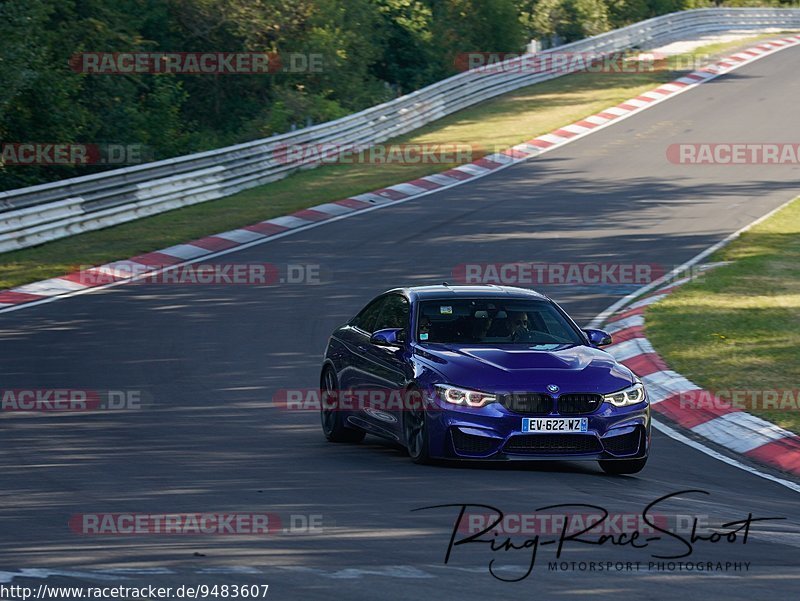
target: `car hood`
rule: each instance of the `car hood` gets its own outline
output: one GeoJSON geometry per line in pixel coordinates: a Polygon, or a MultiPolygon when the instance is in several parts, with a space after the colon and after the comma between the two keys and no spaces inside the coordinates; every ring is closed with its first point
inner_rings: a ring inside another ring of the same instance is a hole
{"type": "Polygon", "coordinates": [[[442,376],[444,382],[463,387],[490,392],[519,391],[546,392],[549,385],[559,386],[560,393],[575,392],[587,392],[608,393],[617,391],[635,382],[635,377],[628,368],[616,362],[611,355],[601,350],[586,346],[554,346],[547,348],[521,345],[510,347],[470,346],[437,344],[416,348],[415,355],[442,376]]]}

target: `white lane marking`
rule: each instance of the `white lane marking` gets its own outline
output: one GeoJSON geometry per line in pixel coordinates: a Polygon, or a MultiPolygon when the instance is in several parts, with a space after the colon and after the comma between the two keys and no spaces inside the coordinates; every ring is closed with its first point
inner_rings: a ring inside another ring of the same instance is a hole
{"type": "MultiPolygon", "coordinates": [[[[493,174],[517,164],[527,161],[527,157],[521,158],[466,180],[459,180],[416,196],[395,200],[391,200],[372,193],[365,193],[353,196],[351,198],[375,203],[375,205],[356,212],[338,216],[323,221],[313,222],[276,234],[246,243],[239,246],[211,253],[201,258],[207,260],[248,249],[258,245],[274,241],[301,231],[334,223],[342,219],[364,214],[381,208],[412,201],[493,174]]],[[[611,126],[689,91],[717,76],[705,80],[701,80],[680,88],[673,94],[652,102],[642,108],[628,111],[611,107],[600,112],[616,114],[620,116],[586,132],[567,139],[560,138],[561,142],[547,148],[539,148],[535,157],[557,149],[611,126]]],[[[0,314],[24,309],[109,288],[123,285],[130,282],[142,279],[145,275],[140,276],[53,297],[47,297],[30,302],[0,308],[0,314]]],[[[681,266],[642,289],[625,297],[613,305],[593,320],[588,327],[598,327],[591,324],[600,323],[616,310],[617,303],[621,306],[622,300],[626,302],[667,281],[669,276],[679,272],[681,266]]],[[[735,69],[740,68],[789,48],[797,46],[797,41],[754,57],[737,65],[735,69]]],[[[704,253],[692,260],[698,262],[723,244],[719,243],[704,253]]],[[[765,219],[791,202],[791,200],[760,219],[765,219]]],[[[162,272],[164,267],[147,273],[148,277],[162,272]]],[[[195,259],[182,263],[186,265],[197,262],[202,259],[195,259]]],[[[426,176],[426,178],[436,182],[436,175],[426,176]]],[[[276,222],[281,217],[267,221],[276,222]]],[[[796,38],[800,42],[800,35],[796,38]]]]}
{"type": "Polygon", "coordinates": [[[563,127],[561,129],[568,131],[572,133],[579,134],[584,133],[592,129],[587,127],[575,124],[571,124],[563,127]]]}
{"type": "Polygon", "coordinates": [[[582,120],[592,123],[596,125],[602,125],[610,121],[609,119],[598,115],[592,115],[582,120]]]}
{"type": "Polygon", "coordinates": [[[504,164],[510,163],[514,161],[513,157],[510,156],[501,152],[485,156],[484,158],[497,163],[504,164]]]}
{"type": "Polygon", "coordinates": [[[377,204],[383,206],[388,206],[392,201],[386,197],[372,192],[368,192],[352,196],[351,198],[372,204],[377,204]]]}
{"type": "Polygon", "coordinates": [[[285,227],[292,228],[299,228],[307,225],[314,222],[294,216],[288,215],[275,218],[268,220],[271,223],[285,227]]]}
{"type": "MultiPolygon", "coordinates": [[[[460,181],[456,178],[455,178],[439,173],[439,174],[426,175],[424,179],[428,180],[441,185],[441,186],[448,187],[458,185],[460,181]]],[[[438,188],[434,191],[440,190],[445,188],[438,188]]]]}
{"type": "Polygon", "coordinates": [[[241,229],[215,234],[216,237],[239,243],[246,243],[255,240],[263,239],[265,235],[254,231],[241,229]]]}
{"type": "Polygon", "coordinates": [[[792,437],[791,433],[773,424],[748,413],[740,411],[725,414],[691,428],[694,432],[738,453],[745,453],[768,443],[787,437],[792,437]]]}
{"type": "Polygon", "coordinates": [[[649,340],[643,337],[639,337],[606,347],[602,349],[611,354],[618,361],[625,361],[633,357],[648,353],[654,353],[655,351],[649,340]]]}
{"type": "Polygon", "coordinates": [[[654,295],[641,300],[634,303],[630,305],[627,309],[634,309],[647,306],[661,300],[667,296],[667,294],[661,294],[659,295],[654,295]]]}
{"type": "Polygon", "coordinates": [[[145,272],[153,269],[153,267],[133,261],[127,260],[122,260],[98,266],[92,270],[96,272],[111,275],[115,277],[127,277],[131,275],[145,272]]]}
{"type": "Polygon", "coordinates": [[[59,278],[52,278],[45,280],[39,281],[17,287],[10,290],[17,293],[31,294],[45,296],[53,296],[85,289],[86,285],[59,278]]]}
{"type": "Polygon", "coordinates": [[[777,477],[740,462],[728,456],[711,449],[700,443],[690,439],[684,435],[668,426],[654,419],[652,422],[654,428],[667,436],[715,459],[764,479],[777,483],[795,492],[800,493],[800,484],[777,477]]]}
{"type": "Polygon", "coordinates": [[[567,138],[559,136],[555,134],[549,134],[551,133],[539,136],[535,139],[555,144],[560,144],[571,138],[567,138]]]}
{"type": "Polygon", "coordinates": [[[463,172],[469,174],[473,176],[482,175],[486,174],[488,172],[494,171],[497,169],[490,169],[477,165],[470,163],[468,163],[454,168],[454,170],[463,172]]]}
{"type": "Polygon", "coordinates": [[[676,394],[700,389],[701,388],[673,370],[664,370],[641,377],[643,383],[653,404],[660,402],[676,394]]]}
{"type": "Polygon", "coordinates": [[[531,157],[540,154],[543,149],[527,142],[525,142],[514,146],[510,149],[516,151],[521,152],[531,157]]]}
{"type": "Polygon", "coordinates": [[[388,187],[388,189],[394,190],[401,193],[409,195],[418,195],[426,191],[426,189],[409,183],[400,183],[388,187]]]}
{"type": "Polygon", "coordinates": [[[190,260],[201,256],[209,254],[210,250],[189,244],[180,244],[156,251],[160,253],[186,260],[190,260]]]}
{"type": "Polygon", "coordinates": [[[662,287],[657,290],[656,293],[660,293],[661,291],[666,290],[673,287],[681,286],[691,281],[693,278],[689,277],[685,277],[668,283],[662,287]]]}
{"type": "Polygon", "coordinates": [[[356,209],[339,204],[333,203],[325,203],[310,208],[313,210],[333,215],[339,215],[351,212],[356,209]]]}
{"type": "Polygon", "coordinates": [[[635,326],[644,326],[644,315],[638,314],[613,322],[605,326],[605,330],[610,334],[635,326]]]}

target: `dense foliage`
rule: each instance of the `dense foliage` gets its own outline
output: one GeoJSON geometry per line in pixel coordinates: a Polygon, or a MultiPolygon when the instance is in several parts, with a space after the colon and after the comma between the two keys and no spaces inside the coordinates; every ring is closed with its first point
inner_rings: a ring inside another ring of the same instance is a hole
{"type": "MultiPolygon", "coordinates": [[[[347,114],[420,87],[456,72],[456,55],[472,51],[520,51],[531,38],[567,42],[660,14],[701,5],[701,0],[288,0],[3,0],[0,5],[0,142],[142,144],[149,158],[164,158],[271,135],[347,114]],[[313,72],[260,75],[200,75],[170,74],[100,75],[75,72],[68,67],[71,55],[91,51],[105,52],[206,51],[295,53],[322,56],[323,68],[313,72]]],[[[0,190],[91,172],[98,167],[0,166],[0,190]]]]}

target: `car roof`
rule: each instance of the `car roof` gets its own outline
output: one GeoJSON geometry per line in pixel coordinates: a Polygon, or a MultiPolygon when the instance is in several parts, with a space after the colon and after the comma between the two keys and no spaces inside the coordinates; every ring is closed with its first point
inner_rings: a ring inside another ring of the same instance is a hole
{"type": "Polygon", "coordinates": [[[451,298],[491,298],[524,299],[535,299],[548,300],[546,296],[533,290],[508,286],[501,286],[492,284],[482,285],[454,285],[443,284],[439,285],[419,286],[404,288],[399,288],[392,291],[401,291],[407,294],[412,301],[419,300],[431,300],[451,298]]]}

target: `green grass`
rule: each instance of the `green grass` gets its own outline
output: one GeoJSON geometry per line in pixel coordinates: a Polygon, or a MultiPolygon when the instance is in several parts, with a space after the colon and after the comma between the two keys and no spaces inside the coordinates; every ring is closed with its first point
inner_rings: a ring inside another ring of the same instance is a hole
{"type": "MultiPolygon", "coordinates": [[[[4,254],[0,263],[0,290],[74,271],[82,266],[99,264],[140,254],[285,214],[325,202],[337,200],[451,168],[456,165],[356,165],[326,166],[297,173],[283,180],[243,192],[226,198],[173,211],[152,217],[4,254]]],[[[637,95],[676,76],[669,69],[635,74],[583,73],[566,76],[519,90],[449,116],[390,142],[424,144],[470,144],[484,149],[487,154],[513,145],[558,128],[637,95]]],[[[755,40],[776,37],[777,33],[696,49],[697,54],[723,53],[752,44],[755,40]]]]}
{"type": "MultiPolygon", "coordinates": [[[[697,281],[684,286],[646,311],[646,332],[655,347],[671,367],[706,390],[800,390],[800,198],[781,211],[743,235],[713,256],[710,261],[732,261],[732,264],[713,269],[697,281]]],[[[800,411],[788,409],[747,410],[789,430],[800,433],[800,411]]]]}

